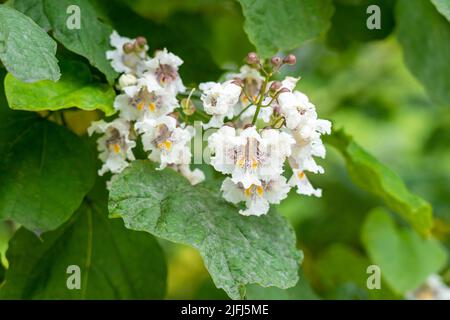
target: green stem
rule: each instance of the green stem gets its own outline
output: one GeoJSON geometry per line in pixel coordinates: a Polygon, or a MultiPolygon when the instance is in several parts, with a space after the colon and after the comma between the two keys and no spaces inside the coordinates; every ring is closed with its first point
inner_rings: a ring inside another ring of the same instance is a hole
{"type": "Polygon", "coordinates": [[[251,103],[248,105],[240,111],[238,115],[235,116],[229,121],[233,122],[238,119],[239,119],[242,114],[248,109],[255,104],[251,103]]]}
{"type": "Polygon", "coordinates": [[[265,79],[262,85],[260,92],[260,96],[258,100],[258,102],[256,106],[256,110],[254,116],[252,120],[252,125],[255,125],[256,122],[261,108],[262,102],[264,98],[266,89],[271,75],[269,74],[268,74],[265,79]]]}

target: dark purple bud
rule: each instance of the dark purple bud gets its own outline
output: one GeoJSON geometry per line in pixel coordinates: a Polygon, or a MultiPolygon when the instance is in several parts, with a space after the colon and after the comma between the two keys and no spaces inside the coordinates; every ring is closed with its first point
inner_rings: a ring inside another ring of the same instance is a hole
{"type": "Polygon", "coordinates": [[[295,65],[296,63],[296,56],[292,54],[287,55],[283,60],[283,64],[284,63],[288,65],[295,65]]]}
{"type": "Polygon", "coordinates": [[[277,56],[275,56],[271,58],[271,62],[272,66],[277,67],[279,67],[281,65],[282,61],[281,57],[277,56]]]}
{"type": "Polygon", "coordinates": [[[248,53],[246,58],[246,62],[251,65],[256,64],[259,62],[259,59],[256,53],[255,52],[252,52],[248,53]]]}

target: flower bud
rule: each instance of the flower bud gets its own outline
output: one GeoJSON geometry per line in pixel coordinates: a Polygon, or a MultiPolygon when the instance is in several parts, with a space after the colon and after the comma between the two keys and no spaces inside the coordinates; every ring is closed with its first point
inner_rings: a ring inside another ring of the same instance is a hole
{"type": "Polygon", "coordinates": [[[136,84],[137,82],[137,80],[135,76],[130,74],[124,74],[122,75],[121,75],[118,81],[118,85],[120,90],[121,90],[125,87],[131,86],[136,84]]]}
{"type": "Polygon", "coordinates": [[[256,64],[259,62],[259,59],[256,53],[255,52],[251,52],[247,54],[246,60],[247,64],[251,65],[256,64]]]}
{"type": "Polygon", "coordinates": [[[279,67],[281,65],[282,61],[282,60],[279,56],[275,56],[271,58],[271,63],[273,67],[279,67]]]}
{"type": "Polygon", "coordinates": [[[134,51],[134,47],[133,43],[125,43],[123,46],[123,51],[127,54],[129,54],[133,52],[134,51]]]}
{"type": "Polygon", "coordinates": [[[195,114],[194,113],[196,109],[194,103],[189,99],[185,98],[181,100],[180,104],[184,114],[189,116],[193,114],[195,114]]]}
{"type": "Polygon", "coordinates": [[[270,90],[275,92],[281,89],[282,85],[283,84],[279,81],[276,81],[272,82],[272,83],[270,87],[270,90]]]}
{"type": "Polygon", "coordinates": [[[292,54],[287,55],[283,60],[283,64],[284,63],[288,65],[295,65],[296,63],[296,56],[292,54]]]}
{"type": "Polygon", "coordinates": [[[140,51],[145,50],[146,44],[147,46],[147,39],[141,36],[139,37],[137,37],[135,41],[135,47],[137,51],[140,51]]]}

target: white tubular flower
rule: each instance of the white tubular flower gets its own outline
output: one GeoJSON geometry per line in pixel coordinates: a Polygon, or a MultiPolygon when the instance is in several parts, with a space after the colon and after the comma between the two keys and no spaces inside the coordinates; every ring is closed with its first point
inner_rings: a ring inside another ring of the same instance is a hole
{"type": "Polygon", "coordinates": [[[223,83],[224,84],[212,82],[202,83],[199,87],[203,92],[201,96],[201,100],[203,103],[204,111],[208,114],[212,115],[210,122],[204,125],[205,129],[212,127],[219,127],[223,125],[225,117],[232,118],[234,113],[234,107],[238,101],[241,93],[241,88],[230,81],[223,83]]]}
{"type": "Polygon", "coordinates": [[[171,91],[175,95],[180,92],[184,92],[185,88],[179,75],[178,70],[179,66],[184,62],[180,58],[172,53],[168,52],[165,47],[162,51],[157,51],[154,58],[146,62],[146,65],[151,74],[153,74],[155,78],[160,86],[171,91]]]}
{"type": "Polygon", "coordinates": [[[216,170],[225,174],[232,174],[231,180],[235,183],[242,183],[244,188],[248,188],[252,185],[261,185],[261,180],[267,181],[275,178],[283,172],[283,165],[286,158],[291,152],[291,145],[296,142],[287,134],[271,129],[263,130],[262,135],[259,134],[254,126],[246,128],[237,136],[234,128],[224,126],[215,133],[211,135],[208,141],[208,145],[214,155],[211,159],[211,164],[216,170]]]}
{"type": "Polygon", "coordinates": [[[105,163],[98,172],[99,176],[107,172],[118,173],[120,172],[129,165],[128,160],[135,160],[132,150],[136,145],[135,141],[131,140],[129,136],[130,134],[130,124],[125,120],[119,118],[109,123],[102,120],[94,122],[92,124],[88,129],[89,136],[95,132],[98,133],[105,133],[97,141],[97,148],[99,152],[99,158],[105,163]]]}
{"type": "Polygon", "coordinates": [[[160,87],[153,78],[143,77],[139,79],[137,84],[133,86],[124,87],[125,94],[117,95],[114,104],[114,108],[120,111],[120,116],[125,119],[131,121],[140,120],[145,117],[150,118],[157,118],[170,113],[176,108],[178,107],[178,102],[175,96],[160,87]]]}
{"type": "Polygon", "coordinates": [[[271,204],[277,204],[286,197],[290,189],[289,185],[286,182],[286,177],[280,176],[276,179],[264,182],[260,185],[252,185],[245,189],[241,183],[234,183],[231,178],[226,178],[223,183],[221,189],[223,193],[223,197],[228,201],[236,204],[240,202],[245,201],[247,209],[238,211],[240,214],[245,216],[254,215],[258,216],[266,214],[269,210],[271,204]]]}
{"type": "Polygon", "coordinates": [[[143,146],[145,151],[151,151],[149,158],[150,160],[161,163],[159,169],[163,169],[168,165],[175,165],[190,164],[191,152],[188,144],[194,135],[194,131],[193,127],[189,126],[185,128],[177,127],[177,121],[173,117],[167,116],[163,116],[156,119],[144,118],[142,121],[136,122],[135,127],[138,133],[142,134],[142,138],[143,146]]]}
{"type": "Polygon", "coordinates": [[[293,169],[293,174],[291,178],[289,180],[289,185],[292,186],[296,186],[297,188],[297,192],[298,194],[302,194],[310,196],[313,195],[317,197],[321,197],[322,192],[321,189],[314,189],[313,187],[302,170],[298,169],[293,169]]]}
{"type": "Polygon", "coordinates": [[[120,73],[124,73],[141,74],[144,70],[145,66],[144,62],[147,58],[146,52],[149,48],[146,45],[144,50],[137,52],[138,51],[133,51],[129,53],[124,53],[124,45],[128,44],[132,44],[134,40],[126,37],[122,37],[114,30],[110,37],[110,45],[116,49],[105,52],[108,60],[111,60],[111,64],[114,70],[120,73]]]}
{"type": "Polygon", "coordinates": [[[406,293],[406,299],[411,300],[450,300],[450,287],[446,286],[439,275],[435,274],[431,274],[422,286],[415,290],[411,292],[406,293]]]}
{"type": "MultiPolygon", "coordinates": [[[[245,65],[240,68],[240,73],[231,74],[226,78],[231,79],[238,79],[242,80],[245,90],[245,91],[251,98],[255,99],[259,93],[263,80],[264,82],[264,77],[260,74],[258,70],[247,65],[245,65]]],[[[246,95],[242,92],[240,99],[241,107],[244,107],[248,105],[250,101],[248,99],[246,95]]]]}
{"type": "Polygon", "coordinates": [[[191,170],[189,164],[184,164],[186,165],[179,165],[177,169],[184,177],[188,179],[191,184],[191,185],[195,185],[204,181],[205,180],[205,176],[203,172],[200,169],[196,168],[193,170],[191,170]]]}

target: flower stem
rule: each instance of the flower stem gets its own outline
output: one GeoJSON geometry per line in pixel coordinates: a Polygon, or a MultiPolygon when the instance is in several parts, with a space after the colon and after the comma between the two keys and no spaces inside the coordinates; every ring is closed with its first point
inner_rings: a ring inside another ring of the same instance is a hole
{"type": "Polygon", "coordinates": [[[271,74],[267,74],[267,75],[263,83],[260,91],[260,95],[256,106],[256,110],[252,120],[252,125],[255,125],[256,122],[263,102],[267,85],[271,76],[271,74]]]}

